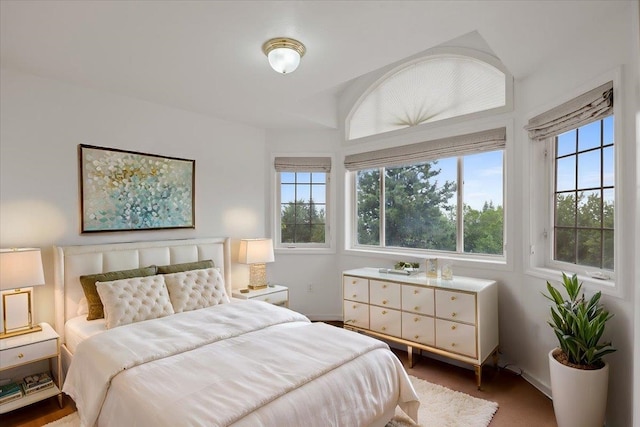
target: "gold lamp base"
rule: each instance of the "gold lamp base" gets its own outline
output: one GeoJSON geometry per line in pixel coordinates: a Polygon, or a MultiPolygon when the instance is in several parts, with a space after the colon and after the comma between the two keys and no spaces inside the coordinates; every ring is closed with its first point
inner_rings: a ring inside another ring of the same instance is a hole
{"type": "Polygon", "coordinates": [[[4,339],[12,337],[30,333],[42,331],[42,327],[39,325],[33,325],[32,327],[25,329],[10,331],[8,331],[0,333],[0,339],[4,339]]]}
{"type": "Polygon", "coordinates": [[[267,288],[266,273],[266,263],[256,263],[250,265],[250,279],[249,283],[248,288],[254,290],[264,289],[267,288]]]}

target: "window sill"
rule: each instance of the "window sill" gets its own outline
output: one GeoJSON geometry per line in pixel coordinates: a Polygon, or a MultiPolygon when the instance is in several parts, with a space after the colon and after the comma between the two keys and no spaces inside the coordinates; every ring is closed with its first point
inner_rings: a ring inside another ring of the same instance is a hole
{"type": "Polygon", "coordinates": [[[275,247],[274,250],[275,254],[290,255],[316,254],[321,255],[329,255],[337,253],[334,248],[322,248],[300,247],[275,247]]]}
{"type": "MultiPolygon", "coordinates": [[[[620,289],[616,285],[615,280],[604,280],[598,279],[582,274],[578,274],[578,280],[583,283],[586,289],[593,292],[601,291],[604,294],[620,298],[622,297],[620,289]]],[[[552,282],[554,284],[561,281],[563,270],[545,267],[533,267],[525,271],[526,275],[552,282]]],[[[565,271],[566,274],[573,274],[573,272],[565,271]]]]}
{"type": "Polygon", "coordinates": [[[493,257],[489,256],[484,257],[444,253],[418,253],[409,251],[394,251],[392,250],[384,251],[360,248],[351,248],[344,251],[345,255],[362,256],[389,259],[390,257],[407,258],[416,258],[423,262],[428,258],[435,258],[452,261],[454,266],[504,271],[511,271],[512,267],[507,262],[506,258],[497,256],[493,257]]]}

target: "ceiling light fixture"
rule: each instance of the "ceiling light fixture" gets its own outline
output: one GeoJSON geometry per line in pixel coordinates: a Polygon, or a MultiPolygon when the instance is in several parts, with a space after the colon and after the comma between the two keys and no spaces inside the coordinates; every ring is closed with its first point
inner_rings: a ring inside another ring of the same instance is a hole
{"type": "Polygon", "coordinates": [[[268,56],[269,63],[274,70],[279,73],[284,74],[290,73],[296,70],[300,62],[301,57],[305,54],[306,50],[305,46],[300,42],[294,39],[283,37],[279,37],[268,40],[264,43],[262,47],[263,52],[268,56]]]}

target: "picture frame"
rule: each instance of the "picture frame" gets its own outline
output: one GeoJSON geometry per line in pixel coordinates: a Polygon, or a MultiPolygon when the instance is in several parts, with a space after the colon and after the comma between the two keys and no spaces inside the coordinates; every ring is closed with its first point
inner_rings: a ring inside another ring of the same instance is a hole
{"type": "Polygon", "coordinates": [[[425,268],[427,278],[437,278],[438,276],[438,259],[436,258],[428,258],[430,259],[426,259],[426,270],[425,268]]]}
{"type": "Polygon", "coordinates": [[[110,148],[81,144],[78,147],[79,166],[81,233],[195,228],[195,160],[110,148]]]}

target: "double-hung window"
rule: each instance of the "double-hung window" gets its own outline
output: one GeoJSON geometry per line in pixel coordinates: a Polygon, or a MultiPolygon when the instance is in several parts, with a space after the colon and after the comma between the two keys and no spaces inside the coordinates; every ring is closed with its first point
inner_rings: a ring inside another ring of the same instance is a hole
{"type": "Polygon", "coordinates": [[[331,162],[331,157],[276,157],[274,163],[276,174],[276,248],[330,248],[329,218],[329,197],[331,162]]]}
{"type": "Polygon", "coordinates": [[[588,275],[601,279],[612,279],[614,271],[614,234],[615,202],[614,146],[613,83],[609,82],[549,111],[531,119],[527,127],[534,144],[545,144],[545,158],[549,163],[550,183],[549,224],[544,226],[545,266],[551,268],[588,275]]]}
{"type": "Polygon", "coordinates": [[[480,132],[370,152],[349,155],[345,159],[345,167],[353,175],[354,215],[352,246],[377,250],[444,251],[458,253],[504,256],[503,166],[506,128],[499,128],[480,132]]]}

